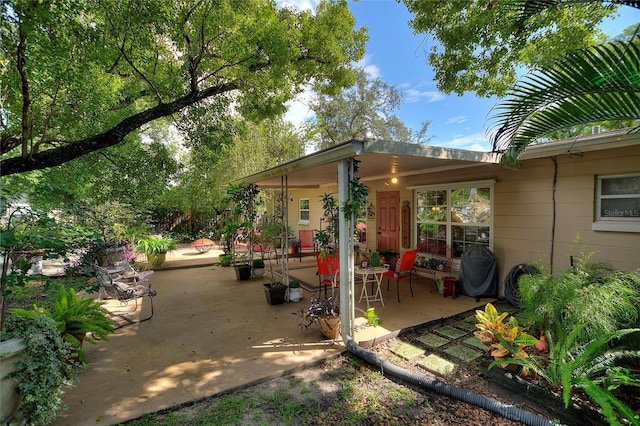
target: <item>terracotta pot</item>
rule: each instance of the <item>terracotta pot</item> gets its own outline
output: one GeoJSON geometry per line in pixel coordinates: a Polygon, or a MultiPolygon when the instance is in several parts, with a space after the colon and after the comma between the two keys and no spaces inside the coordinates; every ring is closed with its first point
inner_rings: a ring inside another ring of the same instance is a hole
{"type": "Polygon", "coordinates": [[[540,339],[534,345],[535,349],[541,352],[547,352],[549,349],[549,345],[545,334],[543,330],[540,335],[540,339]]]}

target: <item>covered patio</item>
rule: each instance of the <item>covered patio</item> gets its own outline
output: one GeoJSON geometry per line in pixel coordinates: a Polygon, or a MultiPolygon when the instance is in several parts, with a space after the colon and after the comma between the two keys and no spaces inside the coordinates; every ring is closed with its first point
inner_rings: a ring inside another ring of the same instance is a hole
{"type": "MultiPolygon", "coordinates": [[[[337,186],[338,224],[339,243],[337,248],[339,255],[339,267],[341,284],[339,289],[341,328],[342,337],[345,342],[349,338],[353,338],[356,343],[363,345],[365,338],[357,334],[358,325],[356,301],[360,293],[355,289],[354,241],[352,237],[355,226],[355,217],[346,217],[342,206],[349,201],[350,183],[358,179],[363,183],[388,179],[397,182],[400,177],[404,178],[434,172],[450,172],[498,162],[499,157],[495,154],[378,140],[351,140],[343,143],[244,178],[238,181],[243,184],[253,183],[264,189],[269,188],[279,189],[287,202],[284,203],[284,217],[289,219],[288,206],[290,189],[313,189],[337,186]]],[[[393,223],[395,230],[401,229],[406,233],[402,251],[407,251],[417,244],[410,236],[411,230],[410,217],[407,217],[407,224],[393,223]]],[[[288,282],[287,261],[283,268],[284,282],[288,282]]],[[[374,244],[373,248],[386,248],[374,244]]]]}
{"type": "MultiPolygon", "coordinates": [[[[198,255],[193,248],[184,247],[171,254],[166,264],[153,274],[152,285],[158,293],[154,300],[155,314],[149,321],[120,328],[109,340],[95,345],[85,344],[90,366],[81,374],[79,383],[63,395],[66,410],[61,413],[55,425],[77,425],[114,424],[149,413],[291,372],[340,353],[346,349],[341,341],[324,341],[318,328],[299,329],[294,312],[307,303],[312,294],[305,290],[301,302],[278,305],[267,305],[262,287],[265,278],[237,282],[233,268],[212,267],[219,253],[217,249],[198,255]]],[[[371,303],[382,322],[378,327],[366,326],[363,314],[367,302],[356,303],[355,339],[365,346],[398,333],[403,329],[460,313],[486,304],[488,300],[460,296],[454,299],[432,292],[430,283],[423,278],[414,280],[412,299],[407,283],[400,283],[401,303],[396,302],[394,283],[388,293],[383,285],[384,308],[380,302],[371,303]]],[[[116,311],[127,307],[111,306],[116,311]]],[[[142,310],[149,309],[144,300],[142,310]]]]}

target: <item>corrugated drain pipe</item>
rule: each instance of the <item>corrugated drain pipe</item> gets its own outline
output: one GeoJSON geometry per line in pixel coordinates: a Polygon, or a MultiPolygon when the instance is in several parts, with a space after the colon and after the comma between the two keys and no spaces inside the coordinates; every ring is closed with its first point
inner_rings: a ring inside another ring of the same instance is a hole
{"type": "Polygon", "coordinates": [[[495,400],[482,395],[435,380],[423,375],[413,373],[379,358],[375,353],[368,351],[357,345],[355,341],[349,336],[347,338],[347,350],[351,353],[372,365],[380,369],[383,374],[395,377],[424,389],[430,390],[451,398],[477,406],[486,410],[500,415],[508,419],[521,422],[526,425],[533,426],[541,426],[558,425],[547,419],[536,414],[511,405],[507,405],[495,400]]]}

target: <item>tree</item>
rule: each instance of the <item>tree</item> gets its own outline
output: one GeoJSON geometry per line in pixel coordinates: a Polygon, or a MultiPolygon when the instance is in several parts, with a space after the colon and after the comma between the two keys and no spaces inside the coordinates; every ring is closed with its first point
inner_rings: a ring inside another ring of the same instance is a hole
{"type": "Polygon", "coordinates": [[[39,2],[9,0],[0,3],[0,52],[2,110],[0,114],[0,173],[8,175],[57,166],[95,151],[122,143],[128,135],[156,119],[189,112],[192,107],[204,107],[216,113],[221,121],[235,113],[256,119],[275,115],[285,110],[284,103],[302,90],[308,81],[315,81],[317,90],[333,91],[352,84],[354,77],[350,64],[364,56],[365,29],[354,30],[355,21],[344,0],[333,0],[319,3],[314,14],[276,7],[274,2],[266,0],[240,1],[205,0],[109,1],[39,2]]]}
{"type": "MultiPolygon", "coordinates": [[[[539,141],[553,132],[573,126],[580,126],[602,120],[624,120],[628,123],[640,117],[640,38],[636,37],[632,42],[614,42],[574,52],[561,60],[528,76],[515,86],[507,97],[496,105],[495,126],[497,130],[492,138],[494,150],[504,152],[503,164],[517,164],[517,157],[528,145],[539,141]]],[[[640,126],[635,125],[635,131],[640,131],[640,126]]]]}
{"type": "MultiPolygon", "coordinates": [[[[557,132],[573,127],[578,127],[604,120],[610,123],[616,120],[628,124],[640,117],[640,24],[634,33],[627,38],[572,52],[524,77],[495,108],[497,112],[494,116],[496,130],[492,137],[493,149],[504,153],[502,161],[505,165],[518,166],[517,158],[529,144],[541,141],[557,132]]],[[[640,126],[635,123],[633,131],[640,131],[640,126]]]]}
{"type": "MultiPolygon", "coordinates": [[[[279,117],[272,119],[266,119],[259,123],[242,123],[237,121],[234,125],[236,132],[227,142],[213,149],[205,144],[199,149],[190,151],[184,155],[185,169],[180,175],[178,185],[172,188],[164,204],[170,208],[193,214],[215,216],[211,214],[227,207],[223,202],[228,184],[237,179],[297,158],[304,154],[305,135],[298,133],[292,124],[279,117]]],[[[200,143],[192,140],[189,144],[200,143]]]]}
{"type": "Polygon", "coordinates": [[[426,143],[429,139],[425,136],[430,121],[424,122],[422,129],[418,132],[413,132],[402,123],[394,113],[402,101],[402,93],[379,78],[371,79],[363,69],[358,69],[355,85],[336,95],[317,94],[311,104],[311,108],[316,114],[316,124],[319,131],[318,149],[323,149],[353,139],[379,139],[402,142],[426,143]]]}
{"type": "Polygon", "coordinates": [[[504,95],[517,80],[518,69],[529,68],[554,60],[565,55],[572,50],[588,47],[602,41],[602,32],[596,27],[605,18],[613,16],[618,6],[597,1],[583,2],[571,0],[539,1],[499,0],[438,1],[426,0],[402,0],[414,17],[409,24],[419,34],[426,34],[435,40],[426,56],[434,71],[439,91],[461,95],[467,91],[473,91],[479,96],[504,95]],[[539,4],[551,6],[539,8],[539,4]],[[523,16],[524,11],[530,16],[523,16]]]}

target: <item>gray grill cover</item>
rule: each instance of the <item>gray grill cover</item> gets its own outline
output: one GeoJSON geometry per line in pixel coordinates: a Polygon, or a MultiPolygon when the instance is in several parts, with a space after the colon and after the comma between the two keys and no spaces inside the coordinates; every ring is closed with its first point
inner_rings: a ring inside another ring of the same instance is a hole
{"type": "Polygon", "coordinates": [[[462,294],[474,297],[496,297],[498,280],[497,273],[497,264],[495,255],[489,249],[482,245],[475,245],[468,248],[462,255],[459,275],[462,294]]]}

